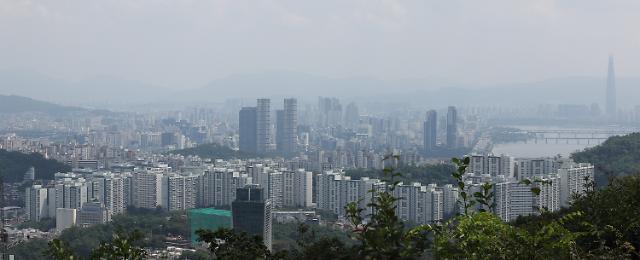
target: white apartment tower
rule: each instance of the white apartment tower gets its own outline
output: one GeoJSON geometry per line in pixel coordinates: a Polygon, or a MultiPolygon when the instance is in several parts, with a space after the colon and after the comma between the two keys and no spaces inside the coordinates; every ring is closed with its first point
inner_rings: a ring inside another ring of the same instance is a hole
{"type": "Polygon", "coordinates": [[[26,215],[28,220],[35,221],[39,221],[43,218],[48,217],[48,212],[49,210],[47,198],[47,194],[48,190],[40,185],[35,185],[26,188],[25,207],[26,215]]]}
{"type": "Polygon", "coordinates": [[[154,209],[162,205],[162,181],[163,177],[162,173],[151,171],[143,171],[141,172],[135,172],[132,177],[133,205],[139,208],[154,209]]]}
{"type": "Polygon", "coordinates": [[[558,178],[560,179],[560,196],[561,194],[560,202],[561,206],[569,206],[572,200],[573,196],[586,192],[590,183],[594,181],[594,165],[584,163],[564,162],[557,171],[558,178]]]}

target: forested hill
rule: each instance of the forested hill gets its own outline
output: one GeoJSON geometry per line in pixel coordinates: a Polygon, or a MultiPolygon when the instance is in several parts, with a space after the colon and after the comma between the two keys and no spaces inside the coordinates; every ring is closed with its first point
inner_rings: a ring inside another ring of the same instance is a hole
{"type": "Polygon", "coordinates": [[[26,97],[11,95],[0,95],[0,113],[13,113],[32,112],[55,113],[60,113],[74,111],[83,111],[83,108],[73,107],[64,106],[46,102],[42,101],[36,100],[26,97]]]}
{"type": "Polygon", "coordinates": [[[67,165],[52,159],[46,159],[40,154],[34,153],[30,154],[26,154],[19,152],[12,152],[0,149],[0,174],[3,178],[4,182],[19,182],[23,180],[25,172],[32,166],[35,168],[35,179],[53,179],[56,172],[67,172],[71,170],[70,166],[67,165]]]}
{"type": "Polygon", "coordinates": [[[586,162],[594,164],[596,168],[596,180],[599,184],[603,184],[607,182],[609,176],[623,176],[640,173],[640,133],[635,133],[627,135],[611,137],[601,144],[595,147],[589,148],[584,151],[572,154],[572,158],[577,162],[586,162]]]}

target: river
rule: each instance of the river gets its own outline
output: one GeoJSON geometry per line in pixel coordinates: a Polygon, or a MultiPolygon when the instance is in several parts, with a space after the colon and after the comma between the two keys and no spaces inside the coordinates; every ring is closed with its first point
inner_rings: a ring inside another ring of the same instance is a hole
{"type": "Polygon", "coordinates": [[[539,126],[506,126],[528,131],[549,131],[570,132],[561,134],[551,133],[539,134],[537,139],[529,140],[525,142],[517,142],[494,144],[493,146],[492,153],[498,155],[503,154],[518,157],[547,157],[554,156],[559,154],[565,157],[569,156],[571,153],[595,146],[604,141],[609,135],[602,133],[614,129],[610,127],[586,128],[570,128],[547,126],[543,127],[539,126]],[[589,137],[595,137],[595,139],[588,140],[589,137]],[[575,130],[577,133],[570,133],[575,130]]]}

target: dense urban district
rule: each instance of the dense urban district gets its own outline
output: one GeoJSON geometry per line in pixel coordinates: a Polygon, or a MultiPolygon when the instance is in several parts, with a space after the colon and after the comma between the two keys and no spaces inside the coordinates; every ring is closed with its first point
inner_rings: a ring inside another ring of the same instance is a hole
{"type": "Polygon", "coordinates": [[[640,258],[640,147],[640,109],[628,110],[616,107],[615,100],[608,97],[604,113],[597,105],[540,105],[536,110],[500,107],[449,106],[442,109],[417,109],[381,103],[349,102],[344,108],[339,98],[318,97],[317,103],[285,98],[275,106],[269,98],[259,98],[249,107],[241,100],[230,100],[223,104],[141,112],[97,110],[60,106],[17,96],[2,96],[0,115],[0,174],[2,178],[2,253],[10,259],[144,259],[302,259],[432,259],[598,259],[640,258]],[[521,156],[520,151],[542,150],[538,156],[521,156]],[[501,149],[510,145],[520,146],[510,154],[501,149]]]}

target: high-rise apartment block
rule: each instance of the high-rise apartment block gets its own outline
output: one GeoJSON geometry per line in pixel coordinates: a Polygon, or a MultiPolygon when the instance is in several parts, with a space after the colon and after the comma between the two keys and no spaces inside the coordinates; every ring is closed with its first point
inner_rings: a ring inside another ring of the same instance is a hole
{"type": "Polygon", "coordinates": [[[394,196],[401,199],[397,201],[396,209],[396,213],[401,220],[417,223],[433,223],[441,221],[444,215],[444,203],[443,192],[435,188],[435,186],[424,186],[419,183],[413,183],[407,185],[400,183],[394,191],[394,196]]]}
{"type": "Polygon", "coordinates": [[[159,172],[149,171],[142,171],[134,173],[132,177],[133,191],[133,204],[135,207],[149,209],[155,209],[163,204],[162,193],[162,184],[163,174],[159,172]]]}
{"type": "Polygon", "coordinates": [[[581,194],[587,191],[594,180],[594,166],[586,163],[577,163],[570,161],[564,161],[557,171],[557,175],[560,180],[560,205],[564,207],[569,206],[574,195],[581,194]]]}
{"type": "Polygon", "coordinates": [[[48,190],[40,185],[35,185],[26,188],[25,205],[25,210],[27,218],[32,221],[39,221],[43,218],[48,217],[49,212],[48,199],[48,195],[47,197],[48,190]]]}
{"type": "Polygon", "coordinates": [[[345,215],[345,206],[352,202],[359,202],[359,206],[365,209],[364,214],[371,214],[373,209],[367,206],[372,200],[372,194],[368,191],[383,189],[385,184],[377,179],[363,178],[359,180],[353,180],[342,172],[338,171],[328,171],[317,175],[317,208],[331,211],[339,215],[345,215]]]}
{"type": "Polygon", "coordinates": [[[503,155],[499,156],[489,155],[470,155],[470,163],[466,171],[470,173],[480,174],[478,175],[486,174],[492,176],[503,176],[507,178],[511,178],[515,176],[515,161],[513,157],[503,155]]]}

